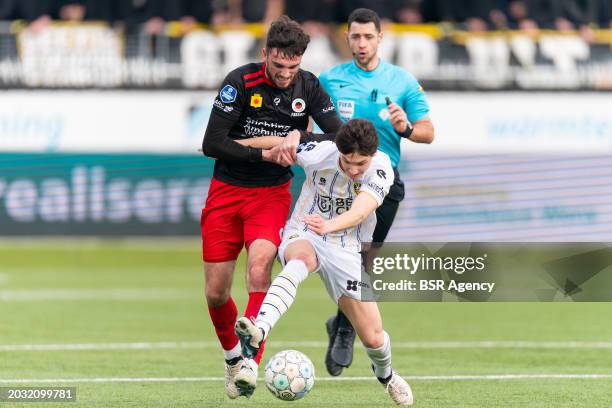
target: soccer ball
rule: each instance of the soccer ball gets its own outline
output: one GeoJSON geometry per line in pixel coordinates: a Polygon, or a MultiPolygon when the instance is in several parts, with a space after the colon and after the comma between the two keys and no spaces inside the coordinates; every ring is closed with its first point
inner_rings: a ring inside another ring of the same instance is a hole
{"type": "Polygon", "coordinates": [[[273,395],[282,400],[289,401],[293,401],[303,398],[312,388],[314,384],[315,373],[313,364],[307,356],[300,352],[295,350],[286,350],[278,353],[271,357],[265,367],[265,383],[267,388],[273,395]]]}

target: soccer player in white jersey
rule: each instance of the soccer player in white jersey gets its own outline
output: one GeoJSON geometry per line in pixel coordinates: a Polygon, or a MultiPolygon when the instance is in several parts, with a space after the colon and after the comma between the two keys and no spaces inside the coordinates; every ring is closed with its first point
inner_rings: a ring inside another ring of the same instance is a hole
{"type": "MultiPolygon", "coordinates": [[[[272,283],[265,297],[256,320],[241,317],[236,324],[236,332],[241,341],[244,359],[253,358],[279,319],[293,303],[299,285],[311,273],[318,272],[329,294],[352,323],[368,354],[375,375],[397,405],[411,405],[413,401],[412,391],[406,381],[391,369],[391,352],[389,336],[383,329],[381,316],[376,302],[362,302],[361,244],[370,240],[376,223],[375,210],[382,202],[394,180],[390,158],[378,149],[378,136],[372,122],[355,118],[343,125],[336,135],[335,143],[328,141],[299,145],[296,162],[305,170],[306,178],[294,210],[286,225],[279,250],[279,257],[284,268],[272,283]]],[[[235,378],[236,385],[242,388],[255,387],[257,376],[246,363],[235,378]]]]}

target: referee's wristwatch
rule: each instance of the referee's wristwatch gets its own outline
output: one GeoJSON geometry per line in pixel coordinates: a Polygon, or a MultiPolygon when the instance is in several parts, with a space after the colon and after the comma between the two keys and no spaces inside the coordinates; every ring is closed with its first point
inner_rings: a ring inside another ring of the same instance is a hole
{"type": "Polygon", "coordinates": [[[395,132],[403,138],[409,139],[413,131],[413,127],[409,120],[408,122],[407,120],[407,126],[404,132],[395,132]]]}

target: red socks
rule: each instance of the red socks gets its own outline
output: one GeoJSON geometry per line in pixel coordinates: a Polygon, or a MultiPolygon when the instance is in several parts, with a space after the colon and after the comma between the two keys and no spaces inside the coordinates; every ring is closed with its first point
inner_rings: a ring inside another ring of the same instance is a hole
{"type": "Polygon", "coordinates": [[[223,305],[216,307],[207,306],[218,338],[224,350],[230,350],[235,347],[239,340],[234,330],[237,318],[237,308],[231,296],[228,301],[223,305]]]}
{"type": "MultiPolygon", "coordinates": [[[[245,312],[245,316],[250,319],[256,319],[259,312],[261,306],[266,295],[266,292],[249,292],[249,298],[248,303],[245,312]]],[[[254,360],[259,364],[261,360],[264,349],[265,341],[261,345],[260,349],[254,360]]]]}
{"type": "MultiPolygon", "coordinates": [[[[223,349],[227,351],[232,349],[240,342],[234,331],[237,317],[237,308],[231,296],[228,301],[223,305],[216,307],[209,306],[208,308],[215,331],[223,349]]],[[[250,292],[247,306],[245,312],[246,317],[255,319],[266,295],[266,292],[250,292]]],[[[254,359],[259,365],[264,349],[265,342],[264,340],[257,355],[254,359]]]]}

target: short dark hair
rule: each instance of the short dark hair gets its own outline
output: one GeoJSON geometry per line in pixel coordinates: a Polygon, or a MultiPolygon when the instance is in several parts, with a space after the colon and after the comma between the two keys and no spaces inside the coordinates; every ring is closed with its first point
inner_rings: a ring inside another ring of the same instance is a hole
{"type": "Polygon", "coordinates": [[[283,56],[290,58],[303,55],[308,45],[310,38],[298,23],[284,14],[272,22],[267,35],[266,44],[266,51],[276,48],[283,56]]]}
{"type": "Polygon", "coordinates": [[[375,26],[376,29],[379,33],[381,30],[381,24],[379,15],[374,11],[370,9],[364,8],[358,8],[353,11],[349,16],[348,21],[348,29],[350,32],[351,24],[354,22],[365,24],[372,22],[375,26]]]}
{"type": "Polygon", "coordinates": [[[345,123],[339,130],[336,135],[336,144],[338,149],[341,153],[346,155],[356,153],[366,156],[373,156],[377,150],[379,142],[377,132],[373,124],[369,120],[361,119],[354,119],[345,123]]]}

